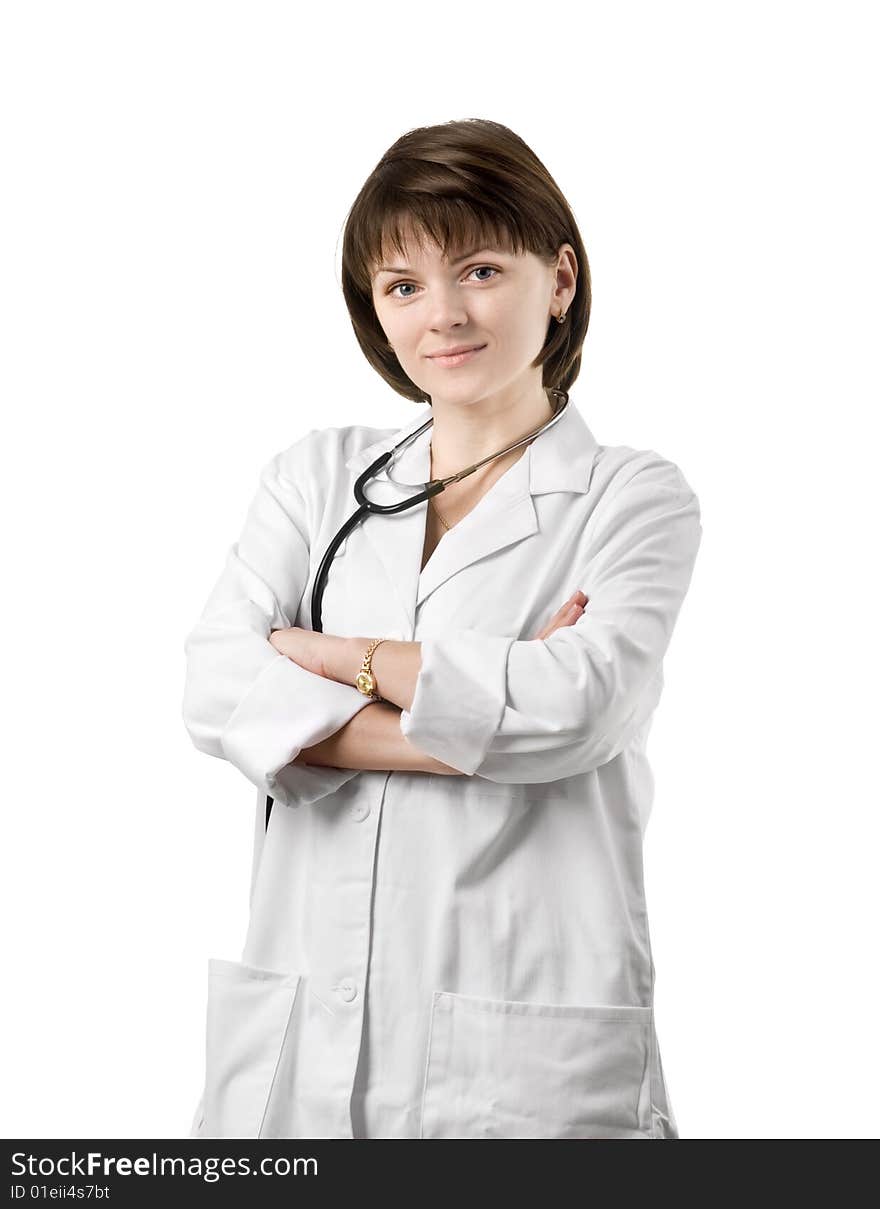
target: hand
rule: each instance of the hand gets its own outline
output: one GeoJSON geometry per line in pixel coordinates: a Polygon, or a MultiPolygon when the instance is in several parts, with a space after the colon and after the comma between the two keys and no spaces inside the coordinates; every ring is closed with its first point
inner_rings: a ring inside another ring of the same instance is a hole
{"type": "Polygon", "coordinates": [[[268,641],[278,651],[306,670],[321,676],[328,676],[324,661],[328,650],[328,642],[333,640],[333,636],[297,627],[284,628],[270,632],[268,641]]]}
{"type": "Polygon", "coordinates": [[[563,605],[540,632],[535,635],[533,640],[545,639],[558,629],[575,623],[583,614],[585,605],[590,599],[581,591],[577,589],[563,605]]]}

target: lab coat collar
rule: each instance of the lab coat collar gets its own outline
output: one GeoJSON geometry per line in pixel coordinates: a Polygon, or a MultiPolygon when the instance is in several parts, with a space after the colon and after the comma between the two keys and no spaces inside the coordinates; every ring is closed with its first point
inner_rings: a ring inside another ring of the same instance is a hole
{"type": "MultiPolygon", "coordinates": [[[[594,458],[598,448],[598,443],[571,398],[562,419],[528,447],[522,459],[528,466],[528,490],[532,496],[556,491],[586,492],[589,488],[594,458]]],[[[386,451],[419,428],[432,414],[432,406],[426,405],[416,418],[391,435],[387,435],[356,453],[345,463],[347,468],[359,473],[386,451]]],[[[424,461],[424,451],[429,446],[431,428],[401,453],[394,474],[403,481],[418,481],[409,472],[424,461]]],[[[430,478],[430,458],[428,465],[423,482],[430,478]]]]}
{"type": "MultiPolygon", "coordinates": [[[[444,536],[421,571],[420,567],[425,531],[426,502],[395,515],[366,517],[362,527],[378,564],[384,569],[400,604],[402,627],[398,637],[408,640],[414,632],[416,608],[440,585],[466,567],[540,531],[533,496],[554,492],[588,492],[598,443],[571,399],[564,414],[556,424],[526,447],[524,454],[498,479],[470,512],[444,536]]],[[[400,453],[392,474],[402,483],[414,484],[413,492],[430,479],[430,427],[400,453]]],[[[428,404],[414,420],[396,432],[384,436],[348,459],[345,466],[357,476],[383,452],[416,430],[432,413],[428,404]]],[[[402,490],[389,485],[383,471],[366,485],[368,497],[382,503],[399,502],[402,490]]],[[[442,492],[437,498],[442,513],[442,492]]]]}

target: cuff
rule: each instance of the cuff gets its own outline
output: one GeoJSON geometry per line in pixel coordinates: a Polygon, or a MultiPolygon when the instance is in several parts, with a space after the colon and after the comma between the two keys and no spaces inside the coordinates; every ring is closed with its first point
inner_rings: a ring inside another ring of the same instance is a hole
{"type": "Polygon", "coordinates": [[[359,769],[342,769],[328,766],[288,764],[280,769],[268,783],[268,793],[275,801],[288,807],[304,807],[332,793],[361,772],[359,769]]]}
{"type": "Polygon", "coordinates": [[[482,762],[501,722],[506,704],[507,659],[514,638],[489,634],[465,628],[448,636],[421,640],[421,663],[410,711],[401,711],[400,728],[405,737],[423,752],[468,775],[472,775],[482,762]]]}
{"type": "Polygon", "coordinates": [[[309,672],[279,653],[276,659],[269,663],[240,702],[224,728],[221,739],[224,756],[263,792],[275,797],[274,790],[280,788],[279,798],[284,799],[286,786],[316,787],[316,773],[336,772],[341,775],[340,785],[359,770],[310,769],[304,766],[285,770],[282,784],[275,778],[302,750],[334,734],[370,701],[355,688],[309,672]],[[306,773],[302,778],[292,774],[306,773]]]}

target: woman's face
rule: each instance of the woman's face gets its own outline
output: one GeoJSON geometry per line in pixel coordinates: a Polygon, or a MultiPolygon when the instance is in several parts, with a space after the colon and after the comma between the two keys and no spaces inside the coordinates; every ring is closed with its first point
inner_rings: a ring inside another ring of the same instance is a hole
{"type": "Polygon", "coordinates": [[[490,396],[541,390],[541,369],[530,366],[543,347],[551,318],[570,307],[578,268],[572,245],[562,244],[556,265],[548,266],[531,251],[520,255],[489,246],[470,250],[470,254],[445,262],[437,245],[408,241],[405,259],[392,251],[373,275],[372,295],[377,317],[407,377],[431,397],[432,404],[471,404],[490,396]],[[457,360],[444,360],[435,355],[443,350],[463,346],[480,346],[478,351],[457,360]]]}

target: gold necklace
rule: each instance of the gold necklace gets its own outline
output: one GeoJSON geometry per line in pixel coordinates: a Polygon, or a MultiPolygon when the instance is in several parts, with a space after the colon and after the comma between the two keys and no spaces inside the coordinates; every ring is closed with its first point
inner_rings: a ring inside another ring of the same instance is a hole
{"type": "MultiPolygon", "coordinates": [[[[451,527],[442,516],[437,508],[433,498],[429,499],[429,504],[433,509],[436,516],[447,531],[451,531],[451,527]]],[[[432,443],[429,441],[429,456],[431,459],[431,468],[430,472],[433,476],[433,458],[432,443]]]]}
{"type": "Polygon", "coordinates": [[[432,497],[430,503],[434,510],[435,514],[443,525],[447,531],[450,531],[452,526],[450,526],[442,516],[436,506],[432,497]]]}

